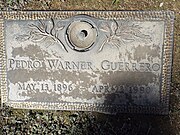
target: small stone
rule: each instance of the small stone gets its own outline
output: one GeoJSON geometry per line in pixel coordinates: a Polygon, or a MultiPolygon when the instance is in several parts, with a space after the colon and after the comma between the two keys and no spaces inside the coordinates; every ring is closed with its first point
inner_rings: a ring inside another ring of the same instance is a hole
{"type": "Polygon", "coordinates": [[[160,7],[162,7],[164,3],[162,1],[159,6],[160,7]]]}

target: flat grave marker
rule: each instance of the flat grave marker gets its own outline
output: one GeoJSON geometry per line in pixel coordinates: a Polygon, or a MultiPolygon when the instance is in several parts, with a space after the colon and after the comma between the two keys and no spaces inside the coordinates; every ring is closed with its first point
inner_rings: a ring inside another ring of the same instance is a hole
{"type": "Polygon", "coordinates": [[[0,12],[0,79],[1,99],[2,103],[14,108],[29,109],[71,110],[88,111],[94,111],[106,113],[133,113],[156,114],[168,114],[170,84],[171,80],[172,55],[173,47],[173,33],[174,13],[170,11],[26,11],[20,11],[18,12],[0,12]]]}

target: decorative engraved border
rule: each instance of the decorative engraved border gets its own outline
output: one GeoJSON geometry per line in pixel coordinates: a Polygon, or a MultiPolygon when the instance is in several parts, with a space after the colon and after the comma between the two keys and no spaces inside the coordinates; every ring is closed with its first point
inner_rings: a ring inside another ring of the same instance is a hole
{"type": "Polygon", "coordinates": [[[7,92],[7,82],[6,78],[7,80],[6,71],[6,55],[5,46],[4,42],[5,44],[4,37],[4,21],[1,17],[0,20],[0,82],[1,98],[1,102],[2,104],[7,102],[8,101],[7,98],[8,93],[7,92]]]}
{"type": "Polygon", "coordinates": [[[5,104],[14,108],[29,109],[38,109],[61,110],[70,110],[89,111],[93,111],[109,113],[136,113],[157,114],[168,114],[169,110],[169,97],[171,78],[172,57],[173,45],[173,36],[174,16],[174,12],[170,11],[16,11],[9,12],[3,11],[0,14],[0,78],[1,100],[2,104],[5,104]],[[79,14],[88,15],[100,19],[117,19],[128,20],[151,21],[156,21],[160,20],[165,22],[165,31],[163,51],[162,60],[163,65],[162,68],[161,93],[160,106],[151,107],[149,106],[130,106],[106,105],[94,104],[72,103],[63,103],[29,102],[8,102],[7,95],[7,83],[6,78],[7,80],[6,71],[6,57],[4,39],[4,20],[32,20],[52,18],[57,19],[66,19],[79,14]]]}

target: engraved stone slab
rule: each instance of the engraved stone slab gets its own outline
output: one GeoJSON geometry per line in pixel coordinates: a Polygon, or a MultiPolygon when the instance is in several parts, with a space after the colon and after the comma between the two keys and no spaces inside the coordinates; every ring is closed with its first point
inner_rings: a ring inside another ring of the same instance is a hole
{"type": "Polygon", "coordinates": [[[174,14],[170,11],[165,12],[133,11],[102,11],[98,12],[88,11],[58,11],[40,12],[0,12],[0,68],[1,78],[0,82],[1,96],[1,102],[15,108],[69,110],[95,111],[107,113],[136,113],[167,114],[168,112],[169,96],[171,76],[173,42],[172,43],[174,14]]]}

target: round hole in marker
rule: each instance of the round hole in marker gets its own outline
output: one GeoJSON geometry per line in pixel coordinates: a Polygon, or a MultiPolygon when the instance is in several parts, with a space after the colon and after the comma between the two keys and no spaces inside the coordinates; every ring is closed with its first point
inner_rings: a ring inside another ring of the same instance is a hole
{"type": "Polygon", "coordinates": [[[85,37],[87,37],[88,33],[86,30],[81,30],[81,34],[85,37]]]}
{"type": "Polygon", "coordinates": [[[69,41],[69,42],[74,50],[79,51],[85,51],[89,50],[89,48],[93,45],[96,40],[97,36],[97,31],[95,27],[90,23],[85,21],[75,21],[71,23],[68,28],[67,33],[67,37],[69,41]]]}

